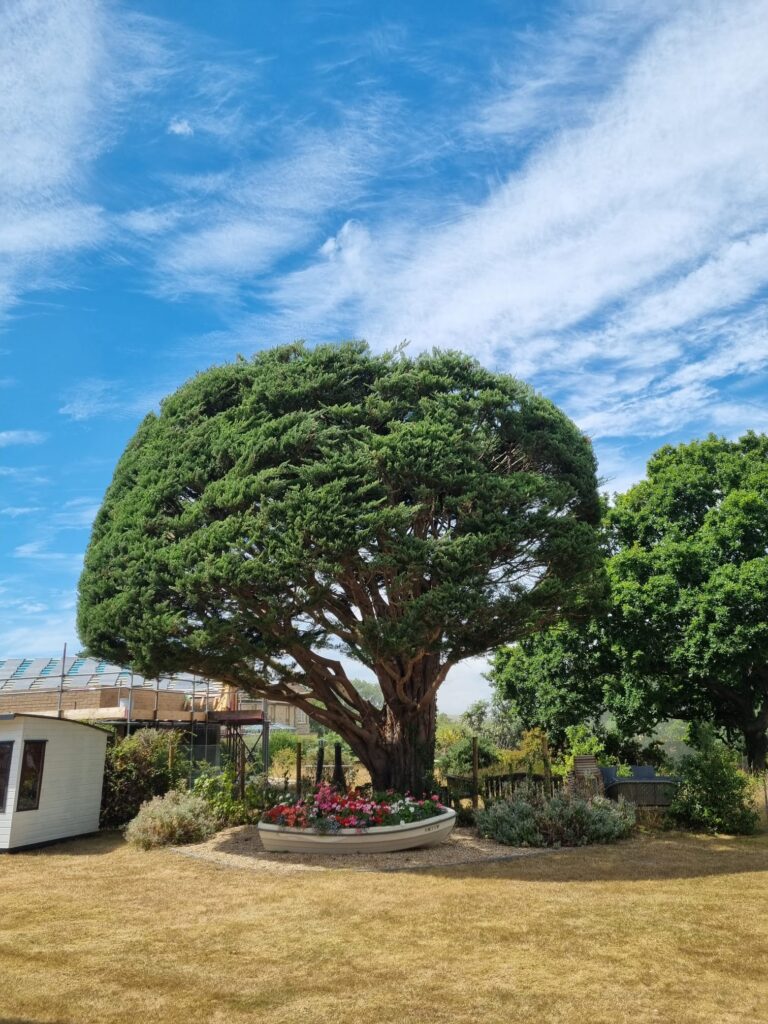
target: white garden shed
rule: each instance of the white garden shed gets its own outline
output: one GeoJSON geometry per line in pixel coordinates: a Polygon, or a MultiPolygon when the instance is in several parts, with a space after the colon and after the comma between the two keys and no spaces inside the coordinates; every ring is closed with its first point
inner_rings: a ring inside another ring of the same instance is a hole
{"type": "Polygon", "coordinates": [[[105,730],[78,722],[39,715],[0,714],[0,850],[17,849],[93,832],[98,829],[107,737],[105,730]]]}

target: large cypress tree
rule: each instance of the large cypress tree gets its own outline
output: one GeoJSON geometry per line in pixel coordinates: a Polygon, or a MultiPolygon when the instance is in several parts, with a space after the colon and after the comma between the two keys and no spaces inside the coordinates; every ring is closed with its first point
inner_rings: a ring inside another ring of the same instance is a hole
{"type": "Polygon", "coordinates": [[[186,670],[299,706],[347,740],[380,788],[421,790],[432,771],[437,691],[453,665],[562,619],[586,614],[601,581],[595,463],[590,443],[553,404],[510,376],[490,372],[462,353],[441,352],[410,358],[400,352],[374,355],[363,342],[311,348],[295,343],[201,373],[164,401],[159,415],[148,415],[126,448],[95,522],[80,584],[79,631],[90,652],[149,674],[186,670]],[[386,701],[381,710],[358,694],[338,657],[342,652],[374,672],[386,701]]]}

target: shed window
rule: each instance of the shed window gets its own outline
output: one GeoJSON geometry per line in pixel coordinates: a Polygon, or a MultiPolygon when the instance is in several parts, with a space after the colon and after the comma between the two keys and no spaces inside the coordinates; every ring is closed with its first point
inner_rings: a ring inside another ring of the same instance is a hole
{"type": "Polygon", "coordinates": [[[34,810],[38,808],[40,796],[46,741],[24,741],[17,807],[17,811],[23,811],[34,810]]]}
{"type": "Polygon", "coordinates": [[[5,811],[13,747],[13,741],[4,741],[0,743],[0,814],[5,811]]]}

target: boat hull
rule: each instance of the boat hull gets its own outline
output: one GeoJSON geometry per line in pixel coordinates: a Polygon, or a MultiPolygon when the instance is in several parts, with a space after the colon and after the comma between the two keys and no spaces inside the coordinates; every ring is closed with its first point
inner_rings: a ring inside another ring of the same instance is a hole
{"type": "Polygon", "coordinates": [[[312,829],[296,829],[259,822],[258,829],[260,838],[265,851],[272,852],[315,854],[358,854],[388,853],[435,846],[445,841],[453,830],[456,820],[456,811],[447,808],[442,814],[424,820],[403,825],[371,827],[365,830],[344,829],[332,834],[324,834],[312,829]]]}

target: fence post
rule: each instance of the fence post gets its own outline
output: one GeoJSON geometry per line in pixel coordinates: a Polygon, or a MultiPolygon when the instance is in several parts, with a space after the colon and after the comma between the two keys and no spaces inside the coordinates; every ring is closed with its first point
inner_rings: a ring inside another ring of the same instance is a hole
{"type": "Polygon", "coordinates": [[[472,805],[473,809],[478,809],[479,782],[479,761],[478,738],[475,734],[472,738],[472,805]]]}
{"type": "Polygon", "coordinates": [[[339,741],[334,744],[334,767],[332,779],[332,785],[337,789],[346,791],[346,782],[343,769],[342,758],[342,745],[339,741]]]}
{"type": "Polygon", "coordinates": [[[296,750],[296,792],[297,798],[301,798],[302,792],[302,746],[301,741],[298,740],[296,750]]]}
{"type": "Polygon", "coordinates": [[[261,745],[262,743],[262,759],[263,771],[267,778],[269,778],[270,764],[270,751],[269,747],[270,731],[270,721],[267,719],[263,719],[262,724],[261,745]]]}
{"type": "Polygon", "coordinates": [[[551,760],[549,752],[547,734],[542,732],[541,741],[541,749],[544,773],[544,784],[546,793],[548,797],[553,797],[553,785],[551,764],[551,760]]]}
{"type": "Polygon", "coordinates": [[[324,741],[321,737],[319,741],[317,751],[316,772],[315,781],[316,785],[320,785],[323,780],[324,756],[324,741]]]}

